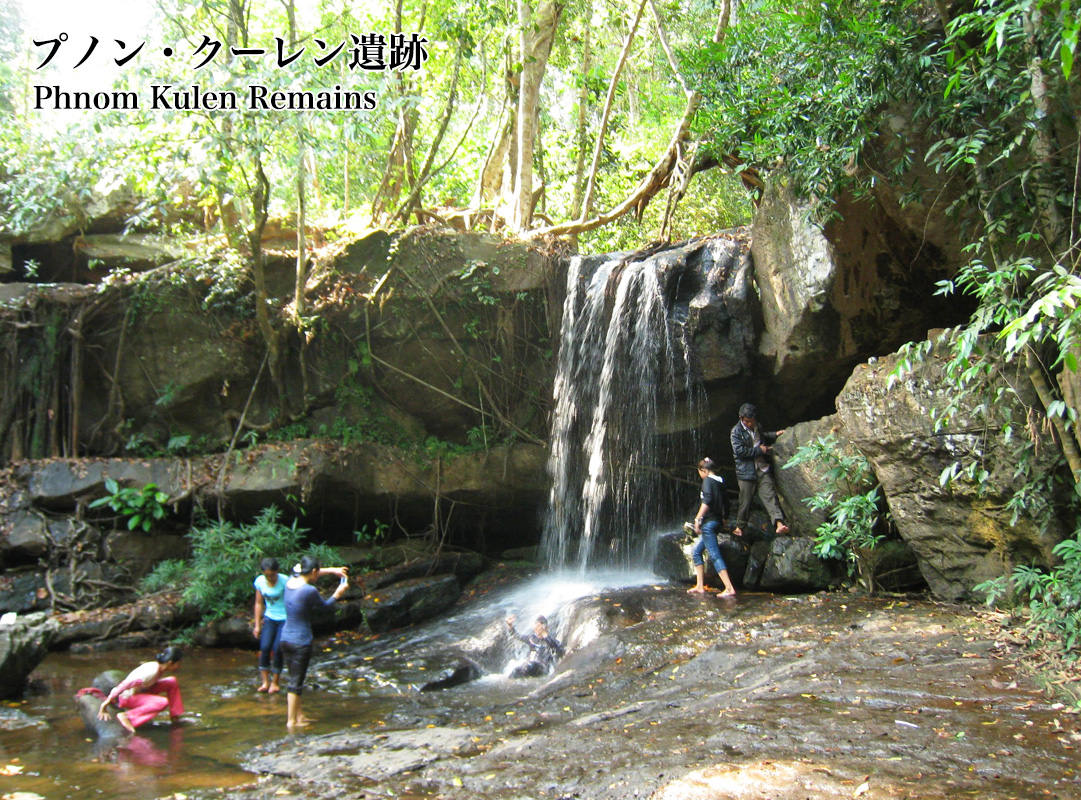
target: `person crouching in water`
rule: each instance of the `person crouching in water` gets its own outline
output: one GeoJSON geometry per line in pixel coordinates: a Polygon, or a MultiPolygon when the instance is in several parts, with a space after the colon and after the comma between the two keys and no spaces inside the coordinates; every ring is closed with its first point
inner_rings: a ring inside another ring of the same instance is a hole
{"type": "Polygon", "coordinates": [[[687,592],[692,593],[703,593],[707,591],[704,583],[705,571],[703,552],[708,550],[710,558],[724,586],[724,590],[718,596],[729,597],[735,596],[736,592],[729,575],[718,544],[717,529],[728,515],[728,505],[724,490],[722,478],[714,473],[714,462],[707,457],[699,461],[698,472],[703,481],[700,496],[701,504],[694,521],[694,530],[701,536],[692,551],[692,560],[696,576],[696,585],[687,592]]]}
{"type": "Polygon", "coordinates": [[[117,719],[129,733],[134,733],[137,728],[149,721],[166,708],[169,709],[171,720],[174,724],[178,722],[184,711],[177,678],[165,675],[176,670],[182,657],[182,651],[178,647],[170,646],[155,656],[155,660],[142,663],[114,688],[101,704],[97,717],[102,720],[108,720],[107,707],[115,701],[118,708],[117,719]]]}
{"type": "Polygon", "coordinates": [[[523,636],[514,629],[515,616],[511,615],[505,620],[513,637],[529,646],[529,659],[526,664],[520,665],[512,671],[510,678],[539,677],[547,674],[556,660],[565,654],[564,648],[559,641],[549,634],[547,618],[540,614],[535,621],[533,633],[523,636]]]}

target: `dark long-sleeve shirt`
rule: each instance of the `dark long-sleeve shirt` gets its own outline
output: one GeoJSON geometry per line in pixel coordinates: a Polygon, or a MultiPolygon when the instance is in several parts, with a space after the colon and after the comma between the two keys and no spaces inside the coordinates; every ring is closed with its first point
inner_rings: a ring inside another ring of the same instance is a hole
{"type": "Polygon", "coordinates": [[[307,584],[293,589],[287,584],[285,589],[284,600],[287,618],[281,634],[281,641],[297,646],[310,645],[313,640],[310,615],[313,610],[333,606],[337,600],[333,596],[325,600],[314,586],[307,584]]]}
{"type": "Polygon", "coordinates": [[[559,641],[550,635],[542,638],[533,633],[522,635],[512,629],[512,634],[520,641],[526,644],[530,649],[529,659],[543,665],[546,671],[554,662],[556,658],[561,657],[565,654],[565,650],[559,641]]]}

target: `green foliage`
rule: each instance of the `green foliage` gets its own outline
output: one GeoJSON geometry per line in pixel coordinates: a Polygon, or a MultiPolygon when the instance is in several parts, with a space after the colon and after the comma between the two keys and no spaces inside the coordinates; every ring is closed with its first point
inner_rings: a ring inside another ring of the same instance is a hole
{"type": "Polygon", "coordinates": [[[140,585],[140,591],[144,594],[151,594],[162,591],[176,590],[186,586],[190,578],[190,566],[188,562],[180,559],[170,559],[158,563],[152,572],[143,579],[140,585]]]}
{"type": "Polygon", "coordinates": [[[817,493],[804,501],[812,510],[828,512],[828,519],[816,531],[816,554],[821,557],[848,561],[851,571],[858,572],[866,588],[873,591],[875,587],[875,576],[868,554],[886,538],[878,532],[883,516],[879,509],[881,498],[868,461],[860,453],[850,454],[842,451],[833,433],[798,448],[783,468],[809,464],[816,472],[820,481],[817,493]]]}
{"type": "Polygon", "coordinates": [[[741,11],[739,23],[729,30],[722,44],[697,47],[681,54],[705,98],[696,123],[717,153],[738,153],[748,166],[770,170],[783,165],[799,194],[823,199],[833,196],[842,188],[860,189],[859,167],[867,144],[873,139],[881,124],[880,110],[890,97],[899,63],[917,33],[907,2],[858,0],[847,4],[766,0],[741,11]]]}
{"type": "Polygon", "coordinates": [[[491,281],[489,276],[498,276],[501,269],[497,266],[490,266],[483,261],[477,260],[470,260],[459,274],[459,279],[469,290],[474,301],[484,306],[495,306],[498,302],[498,298],[494,295],[491,281]]]}
{"type": "Polygon", "coordinates": [[[89,503],[89,508],[98,508],[107,506],[122,517],[127,517],[127,529],[132,530],[139,528],[149,533],[154,524],[167,516],[167,508],[165,504],[168,500],[168,495],[160,491],[155,483],[149,483],[140,489],[132,487],[120,487],[114,479],[108,478],[104,482],[109,495],[89,503]]]}
{"type": "Polygon", "coordinates": [[[389,536],[391,528],[389,523],[382,522],[378,519],[374,519],[370,526],[367,522],[357,531],[354,534],[358,543],[365,545],[373,545],[378,544],[383,541],[389,536]]]}
{"type": "Polygon", "coordinates": [[[86,144],[86,132],[76,123],[59,135],[31,128],[15,116],[0,111],[0,227],[0,233],[16,236],[42,226],[51,219],[67,213],[88,199],[99,178],[99,164],[86,144]]]}
{"type": "MultiPolygon", "coordinates": [[[[336,565],[341,558],[335,549],[321,544],[305,548],[304,541],[306,529],[300,528],[295,520],[290,524],[285,524],[277,507],[269,506],[252,523],[238,526],[226,521],[209,522],[193,529],[188,533],[194,551],[183,596],[185,601],[199,609],[208,621],[231,615],[252,597],[252,582],[258,573],[258,562],[265,557],[276,557],[282,565],[284,574],[305,553],[315,555],[326,566],[336,565]]],[[[183,578],[183,572],[175,562],[162,562],[148,579],[153,585],[175,583],[183,578]]]]}
{"type": "Polygon", "coordinates": [[[1024,621],[1024,627],[1039,645],[1059,650],[1070,660],[1076,660],[1081,653],[1081,534],[1075,534],[1074,538],[1059,543],[1053,551],[1062,562],[1049,572],[1030,566],[1018,566],[1011,575],[979,584],[973,590],[985,595],[987,604],[992,606],[1005,601],[1026,604],[1029,612],[1024,621]]]}

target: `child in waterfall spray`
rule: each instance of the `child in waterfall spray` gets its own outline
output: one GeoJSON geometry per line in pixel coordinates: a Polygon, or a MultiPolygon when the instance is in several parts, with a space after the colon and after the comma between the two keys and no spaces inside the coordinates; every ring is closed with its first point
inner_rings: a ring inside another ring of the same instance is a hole
{"type": "Polygon", "coordinates": [[[510,678],[539,677],[547,674],[556,660],[565,654],[562,644],[549,634],[547,617],[539,615],[534,624],[534,632],[527,635],[521,635],[514,628],[515,617],[511,615],[505,620],[511,634],[529,647],[529,660],[512,671],[510,678]]]}
{"type": "Polygon", "coordinates": [[[692,593],[703,593],[707,591],[704,583],[705,573],[703,551],[708,550],[710,558],[724,586],[724,590],[720,593],[719,597],[734,597],[736,592],[729,575],[718,544],[717,529],[728,516],[728,506],[722,478],[714,473],[714,462],[707,456],[698,463],[698,472],[703,481],[701,491],[701,504],[694,521],[694,530],[700,537],[692,552],[692,559],[696,575],[696,585],[687,592],[692,593]]]}

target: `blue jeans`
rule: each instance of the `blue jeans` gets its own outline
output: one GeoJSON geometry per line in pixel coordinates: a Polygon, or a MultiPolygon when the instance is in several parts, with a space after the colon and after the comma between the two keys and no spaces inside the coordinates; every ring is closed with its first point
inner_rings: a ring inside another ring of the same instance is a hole
{"type": "Polygon", "coordinates": [[[692,562],[695,566],[704,565],[703,551],[708,550],[710,559],[718,573],[726,569],[726,565],[723,559],[719,546],[717,536],[717,529],[719,525],[719,521],[715,519],[709,519],[701,524],[701,535],[692,552],[692,562]]]}
{"type": "Polygon", "coordinates": [[[283,670],[283,657],[280,645],[281,634],[285,624],[284,620],[274,620],[263,617],[260,638],[260,646],[259,669],[263,671],[271,671],[275,674],[281,674],[283,670]],[[273,654],[273,662],[271,658],[273,654]]]}

